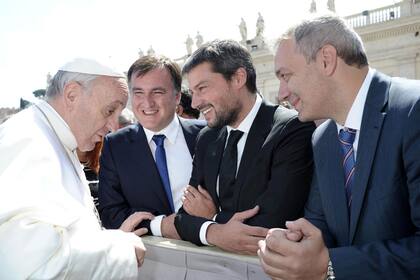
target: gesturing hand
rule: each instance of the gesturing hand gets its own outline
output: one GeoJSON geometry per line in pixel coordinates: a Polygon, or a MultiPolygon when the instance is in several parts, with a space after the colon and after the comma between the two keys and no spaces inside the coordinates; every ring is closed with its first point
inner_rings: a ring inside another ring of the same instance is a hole
{"type": "Polygon", "coordinates": [[[209,219],[212,219],[216,213],[216,208],[214,203],[209,193],[205,189],[198,185],[198,189],[192,186],[188,185],[184,192],[183,201],[183,207],[186,212],[190,215],[201,217],[209,219]]]}
{"type": "Polygon", "coordinates": [[[243,223],[245,220],[250,218],[257,214],[259,207],[257,206],[252,209],[237,213],[225,224],[214,224],[210,225],[207,231],[207,239],[209,243],[228,251],[241,254],[256,255],[258,248],[258,241],[263,240],[268,232],[268,229],[262,227],[250,226],[243,223]]]}
{"type": "Polygon", "coordinates": [[[262,267],[267,274],[275,279],[325,279],[327,270],[329,255],[328,250],[324,244],[321,231],[303,218],[295,221],[286,223],[288,230],[276,229],[271,229],[268,233],[265,241],[260,241],[258,253],[262,267]],[[297,238],[302,237],[300,241],[297,238]]]}
{"type": "Polygon", "coordinates": [[[140,236],[146,234],[148,230],[145,228],[141,228],[134,231],[135,228],[144,220],[152,220],[154,217],[154,215],[148,212],[136,212],[132,214],[122,223],[122,224],[119,229],[126,232],[134,232],[138,236],[140,236]]]}

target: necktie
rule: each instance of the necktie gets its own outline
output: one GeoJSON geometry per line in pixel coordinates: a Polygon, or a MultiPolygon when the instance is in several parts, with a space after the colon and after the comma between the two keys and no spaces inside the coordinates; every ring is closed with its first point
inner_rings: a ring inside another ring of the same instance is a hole
{"type": "Polygon", "coordinates": [[[228,141],[224,151],[222,160],[220,165],[219,174],[219,195],[220,201],[222,208],[227,210],[233,208],[233,196],[234,190],[233,186],[234,186],[236,180],[237,162],[237,144],[244,132],[237,130],[232,130],[229,135],[228,141]]]}
{"type": "Polygon", "coordinates": [[[347,205],[350,212],[350,208],[352,200],[352,187],[354,175],[355,167],[355,161],[353,145],[356,133],[356,130],[348,128],[340,129],[339,136],[339,140],[342,151],[343,157],[343,166],[344,172],[345,186],[347,201],[347,205]]]}
{"type": "Polygon", "coordinates": [[[163,185],[171,208],[173,214],[175,212],[171,189],[169,179],[168,171],[167,166],[166,155],[165,151],[164,146],[165,135],[154,135],[152,138],[156,145],[155,158],[156,163],[163,185]]]}

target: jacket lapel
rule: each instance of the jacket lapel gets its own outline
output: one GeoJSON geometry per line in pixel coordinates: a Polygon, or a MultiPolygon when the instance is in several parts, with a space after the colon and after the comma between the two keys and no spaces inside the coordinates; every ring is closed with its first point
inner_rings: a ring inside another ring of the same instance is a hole
{"type": "Polygon", "coordinates": [[[197,134],[192,131],[192,127],[186,122],[185,123],[182,119],[178,118],[181,126],[183,130],[184,137],[186,141],[191,157],[195,156],[194,155],[196,138],[197,134]]]}
{"type": "Polygon", "coordinates": [[[130,153],[128,154],[131,158],[131,162],[133,163],[133,171],[130,176],[133,176],[133,180],[141,184],[141,182],[146,182],[146,185],[153,186],[150,191],[155,194],[155,198],[161,201],[162,205],[164,205],[168,212],[168,214],[172,212],[164,187],[160,178],[160,175],[157,169],[155,161],[151,152],[150,147],[143,129],[138,123],[132,132],[129,136],[130,146],[130,153]]]}
{"type": "MultiPolygon", "coordinates": [[[[248,135],[244,148],[240,164],[238,170],[237,176],[237,180],[235,184],[235,193],[239,194],[242,186],[248,174],[250,174],[249,169],[255,161],[261,148],[267,137],[273,125],[273,115],[277,107],[278,106],[269,106],[263,101],[259,110],[253,122],[248,135]]],[[[236,200],[239,202],[239,199],[236,200]]]]}
{"type": "Polygon", "coordinates": [[[391,83],[390,78],[379,73],[375,73],[370,86],[365,104],[361,127],[359,138],[354,182],[353,186],[351,212],[350,231],[350,237],[349,235],[350,244],[352,244],[355,234],[360,213],[362,207],[367,186],[378,142],[382,127],[383,121],[386,115],[383,109],[387,102],[389,88],[391,83]]]}
{"type": "Polygon", "coordinates": [[[209,144],[206,155],[207,157],[206,162],[209,162],[208,168],[204,173],[208,183],[207,188],[213,198],[217,202],[217,206],[220,206],[216,189],[217,184],[217,180],[220,164],[223,154],[226,140],[227,136],[227,128],[223,127],[220,131],[218,136],[214,142],[209,144]]]}
{"type": "Polygon", "coordinates": [[[329,121],[328,127],[326,129],[326,134],[325,141],[320,141],[317,157],[323,160],[316,160],[316,169],[320,189],[322,192],[322,196],[326,198],[325,204],[334,205],[334,211],[329,211],[331,212],[325,215],[331,215],[334,219],[336,225],[335,228],[338,242],[344,244],[348,244],[349,228],[349,217],[348,213],[347,202],[344,185],[344,172],[342,166],[342,156],[338,139],[337,128],[335,122],[329,121]]]}

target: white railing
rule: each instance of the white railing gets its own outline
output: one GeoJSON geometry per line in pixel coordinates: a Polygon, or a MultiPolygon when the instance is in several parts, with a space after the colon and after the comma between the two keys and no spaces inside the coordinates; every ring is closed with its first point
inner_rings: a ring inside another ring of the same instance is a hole
{"type": "Polygon", "coordinates": [[[397,19],[401,17],[401,2],[396,4],[380,8],[373,10],[366,10],[361,13],[352,15],[345,17],[346,22],[351,26],[355,28],[363,27],[368,25],[373,24],[389,21],[397,19]]]}
{"type": "Polygon", "coordinates": [[[151,236],[141,237],[147,249],[144,264],[139,268],[138,280],[152,280],[156,279],[175,280],[194,280],[198,279],[215,280],[269,280],[270,278],[263,271],[257,256],[244,256],[225,252],[215,247],[209,247],[207,246],[199,247],[185,241],[174,240],[158,237],[151,236]]]}

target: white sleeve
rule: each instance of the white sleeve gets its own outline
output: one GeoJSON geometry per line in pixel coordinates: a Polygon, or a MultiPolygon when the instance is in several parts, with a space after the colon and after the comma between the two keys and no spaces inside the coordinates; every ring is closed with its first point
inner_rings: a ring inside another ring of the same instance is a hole
{"type": "Polygon", "coordinates": [[[16,215],[6,221],[0,222],[0,262],[2,266],[0,273],[0,279],[25,279],[29,278],[42,279],[60,278],[71,279],[136,279],[138,271],[133,238],[140,238],[131,233],[127,233],[117,230],[101,230],[97,225],[93,226],[95,221],[88,218],[76,221],[67,227],[59,222],[55,223],[49,218],[43,219],[38,215],[34,216],[26,214],[16,215]]]}
{"type": "Polygon", "coordinates": [[[206,235],[208,227],[212,224],[216,224],[214,223],[216,222],[208,221],[204,223],[203,223],[200,229],[199,235],[201,243],[204,243],[202,244],[211,246],[213,245],[209,244],[206,238],[206,235]]]}
{"type": "Polygon", "coordinates": [[[160,216],[156,216],[152,221],[151,219],[150,225],[150,229],[153,236],[157,236],[161,237],[162,235],[161,231],[161,227],[162,219],[167,216],[163,215],[158,215],[160,216]]]}

